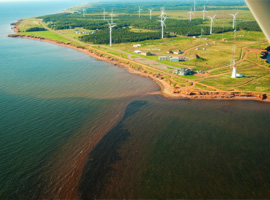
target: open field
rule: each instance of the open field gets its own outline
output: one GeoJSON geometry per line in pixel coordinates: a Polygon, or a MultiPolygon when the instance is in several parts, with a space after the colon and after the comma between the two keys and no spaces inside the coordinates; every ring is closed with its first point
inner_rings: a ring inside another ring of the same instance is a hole
{"type": "Polygon", "coordinates": [[[24,20],[19,22],[18,25],[18,29],[23,32],[24,32],[29,29],[32,28],[37,27],[42,28],[42,26],[39,21],[40,20],[38,20],[35,18],[27,18],[29,19],[24,19],[24,20]]]}

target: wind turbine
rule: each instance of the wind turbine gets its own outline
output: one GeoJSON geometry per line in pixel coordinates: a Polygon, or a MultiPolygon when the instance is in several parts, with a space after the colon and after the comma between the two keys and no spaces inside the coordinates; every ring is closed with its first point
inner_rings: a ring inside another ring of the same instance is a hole
{"type": "Polygon", "coordinates": [[[162,20],[165,14],[166,14],[165,11],[164,7],[163,7],[159,10],[161,10],[161,15],[160,16],[162,20]]]}
{"type": "Polygon", "coordinates": [[[105,8],[102,9],[104,10],[103,13],[104,20],[106,20],[106,15],[107,11],[106,13],[105,8]]]}
{"type": "Polygon", "coordinates": [[[216,15],[212,17],[208,16],[211,20],[210,34],[211,36],[213,29],[213,25],[214,19],[216,16],[216,15]]]}
{"type": "Polygon", "coordinates": [[[206,11],[206,7],[204,5],[203,16],[203,20],[205,20],[205,16],[206,12],[209,12],[207,11],[206,11]]]}
{"type": "Polygon", "coordinates": [[[203,38],[203,34],[204,30],[205,29],[201,28],[201,38],[203,38]]]}
{"type": "Polygon", "coordinates": [[[235,14],[229,14],[233,16],[233,29],[235,29],[236,15],[237,17],[238,12],[235,14]]]}
{"type": "Polygon", "coordinates": [[[166,19],[167,18],[162,15],[161,16],[161,20],[159,20],[161,23],[162,30],[162,34],[161,38],[163,39],[164,37],[164,25],[166,29],[166,24],[165,23],[166,19]]]}
{"type": "Polygon", "coordinates": [[[111,18],[111,24],[113,24],[113,17],[114,13],[113,12],[113,8],[111,14],[110,12],[111,18]]]}
{"type": "Polygon", "coordinates": [[[83,9],[83,17],[85,17],[85,13],[86,9],[84,7],[83,9]]]}
{"type": "Polygon", "coordinates": [[[194,14],[192,10],[192,6],[191,9],[191,11],[187,13],[190,13],[190,21],[192,21],[192,14],[194,14]]]}
{"type": "Polygon", "coordinates": [[[117,25],[113,25],[107,21],[109,25],[110,33],[110,46],[112,46],[112,28],[116,26],[117,25]]]}
{"type": "Polygon", "coordinates": [[[147,10],[151,11],[150,12],[150,21],[152,18],[152,11],[155,9],[153,8],[147,10]]]}
{"type": "Polygon", "coordinates": [[[141,17],[141,11],[144,10],[140,8],[140,5],[139,8],[139,17],[141,17]]]}

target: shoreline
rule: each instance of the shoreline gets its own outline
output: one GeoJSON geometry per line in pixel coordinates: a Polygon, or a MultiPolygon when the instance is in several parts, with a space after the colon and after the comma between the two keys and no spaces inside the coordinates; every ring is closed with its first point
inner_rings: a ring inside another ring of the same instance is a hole
{"type": "MultiPolygon", "coordinates": [[[[132,74],[137,75],[148,78],[158,84],[160,88],[160,92],[154,92],[154,94],[158,94],[163,96],[169,99],[186,99],[209,100],[248,100],[265,102],[270,103],[270,95],[264,94],[259,94],[255,92],[254,93],[250,92],[228,92],[224,91],[220,92],[212,91],[214,92],[201,92],[185,91],[175,92],[175,88],[171,84],[164,80],[155,76],[155,75],[147,72],[136,69],[129,64],[131,63],[124,63],[117,60],[111,57],[107,57],[103,55],[93,51],[90,49],[84,47],[80,47],[72,44],[61,42],[45,38],[35,37],[30,36],[18,35],[19,31],[16,25],[13,28],[15,34],[9,34],[8,37],[28,39],[47,42],[70,48],[85,53],[94,58],[98,60],[107,62],[119,67],[123,68],[128,72],[132,74]]],[[[139,66],[143,64],[138,63],[139,66]]]]}

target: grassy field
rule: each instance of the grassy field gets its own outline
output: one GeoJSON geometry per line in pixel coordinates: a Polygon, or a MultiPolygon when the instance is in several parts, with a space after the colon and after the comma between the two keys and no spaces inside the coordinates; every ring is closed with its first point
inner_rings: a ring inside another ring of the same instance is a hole
{"type": "Polygon", "coordinates": [[[36,27],[43,28],[39,21],[35,18],[27,18],[29,19],[25,19],[18,24],[18,26],[19,30],[23,32],[30,28],[36,27]]]}

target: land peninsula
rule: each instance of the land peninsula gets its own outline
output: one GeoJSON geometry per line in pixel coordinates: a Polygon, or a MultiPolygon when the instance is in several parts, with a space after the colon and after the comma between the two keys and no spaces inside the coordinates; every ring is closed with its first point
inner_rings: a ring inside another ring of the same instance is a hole
{"type": "MultiPolygon", "coordinates": [[[[160,93],[168,98],[181,99],[225,99],[258,100],[270,102],[270,66],[267,60],[269,44],[246,5],[234,5],[230,2],[219,5],[208,5],[207,16],[217,15],[213,29],[213,34],[210,34],[210,19],[203,19],[203,12],[204,6],[199,4],[190,21],[187,11],[189,5],[174,2],[176,4],[170,3],[166,8],[166,27],[164,31],[164,38],[161,39],[160,10],[160,5],[151,4],[154,9],[150,20],[149,12],[145,11],[139,14],[135,4],[125,4],[121,7],[111,4],[96,3],[75,7],[58,14],[20,20],[12,25],[15,33],[8,36],[32,39],[49,42],[76,49],[96,58],[124,68],[131,73],[150,78],[160,85],[161,89],[160,93]],[[113,46],[109,46],[109,34],[108,21],[116,25],[112,31],[113,46]],[[238,72],[245,76],[239,78],[231,78],[234,61],[238,72]],[[232,18],[230,13],[235,13],[237,9],[238,15],[235,31],[232,27],[232,18]],[[108,16],[106,11],[113,7],[114,11],[108,16]],[[177,73],[188,71],[187,75],[177,73]]],[[[141,6],[147,10],[151,3],[146,3],[141,6]]]]}

